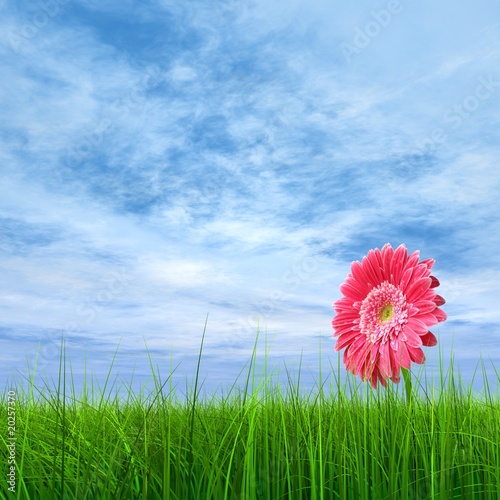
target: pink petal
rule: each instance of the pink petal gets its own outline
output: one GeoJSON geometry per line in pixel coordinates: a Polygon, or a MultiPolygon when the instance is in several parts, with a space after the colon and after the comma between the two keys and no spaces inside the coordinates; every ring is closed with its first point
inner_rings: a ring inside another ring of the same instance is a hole
{"type": "Polygon", "coordinates": [[[418,265],[419,255],[419,251],[417,250],[411,254],[408,258],[408,259],[404,265],[403,271],[405,271],[410,268],[416,267],[418,265]]]}
{"type": "Polygon", "coordinates": [[[374,250],[370,250],[367,255],[363,258],[362,263],[364,269],[366,273],[370,279],[370,283],[375,286],[379,284],[383,281],[381,276],[379,270],[378,262],[375,253],[374,255],[374,250]]]}
{"type": "Polygon", "coordinates": [[[359,329],[353,329],[353,327],[345,326],[347,327],[339,328],[335,328],[334,331],[333,337],[338,339],[338,341],[346,335],[351,334],[349,333],[353,332],[355,336],[359,335],[360,333],[359,329]]]}
{"type": "Polygon", "coordinates": [[[412,305],[416,308],[417,308],[419,313],[423,314],[434,311],[436,307],[436,305],[434,301],[426,300],[419,300],[412,305]]]}
{"type": "Polygon", "coordinates": [[[418,300],[429,300],[434,301],[436,294],[435,290],[433,288],[429,288],[422,296],[417,299],[418,300]]]}
{"type": "Polygon", "coordinates": [[[439,280],[435,277],[430,275],[431,281],[432,279],[431,288],[434,288],[440,285],[440,284],[439,280]]]}
{"type": "Polygon", "coordinates": [[[392,351],[398,351],[400,347],[400,340],[399,336],[397,337],[393,337],[390,341],[390,346],[392,351]]]}
{"type": "Polygon", "coordinates": [[[364,357],[363,352],[369,347],[368,343],[366,339],[363,335],[358,336],[348,348],[349,353],[349,357],[358,361],[359,357],[364,357]]]}
{"type": "Polygon", "coordinates": [[[349,324],[339,325],[332,325],[335,333],[334,334],[335,337],[347,333],[351,331],[356,331],[354,332],[360,333],[360,328],[358,324],[357,324],[347,323],[349,324]]]}
{"type": "Polygon", "coordinates": [[[426,266],[421,264],[420,264],[414,268],[413,277],[414,281],[421,278],[425,276],[425,277],[429,277],[430,276],[430,272],[426,266]]]}
{"type": "Polygon", "coordinates": [[[444,298],[437,294],[436,295],[434,299],[435,304],[438,306],[444,305],[446,302],[444,298]]]}
{"type": "Polygon", "coordinates": [[[428,331],[426,335],[421,336],[422,344],[425,346],[433,346],[437,345],[437,339],[432,332],[428,331]]]}
{"type": "Polygon", "coordinates": [[[363,381],[367,380],[371,377],[374,370],[374,365],[370,364],[367,358],[366,357],[363,363],[359,368],[357,373],[358,373],[363,381]]]}
{"type": "Polygon", "coordinates": [[[344,325],[350,323],[352,324],[359,323],[359,313],[356,311],[344,311],[340,313],[338,313],[332,321],[332,325],[344,325]]]}
{"type": "Polygon", "coordinates": [[[371,287],[366,283],[361,282],[355,279],[354,277],[348,276],[345,281],[344,284],[345,284],[349,285],[358,290],[361,292],[363,297],[367,297],[365,296],[371,291],[371,287]]]}
{"type": "Polygon", "coordinates": [[[423,352],[420,348],[410,347],[412,346],[407,345],[408,352],[411,360],[416,363],[418,364],[422,364],[425,360],[425,356],[423,352]]]}
{"type": "Polygon", "coordinates": [[[338,351],[337,347],[339,343],[346,335],[350,335],[352,333],[361,333],[359,332],[355,332],[351,327],[351,329],[341,330],[335,329],[333,335],[334,339],[336,339],[335,349],[338,351]]]}
{"type": "Polygon", "coordinates": [[[395,284],[400,282],[403,271],[403,265],[407,258],[407,250],[404,244],[401,244],[395,251],[391,263],[391,275],[394,276],[394,280],[395,284]]]}
{"type": "Polygon", "coordinates": [[[421,261],[420,264],[424,264],[428,267],[429,271],[433,266],[435,262],[435,260],[431,258],[429,258],[421,261]]]}
{"type": "Polygon", "coordinates": [[[411,317],[412,317],[418,314],[419,312],[418,308],[417,308],[413,306],[409,306],[408,311],[408,316],[411,317]]]}
{"type": "Polygon", "coordinates": [[[436,308],[433,312],[438,322],[442,322],[446,320],[447,318],[447,317],[446,313],[442,310],[438,308],[436,308]]]}
{"type": "Polygon", "coordinates": [[[395,349],[390,349],[389,352],[391,365],[391,369],[393,376],[395,379],[399,379],[400,373],[400,356],[401,356],[399,352],[394,350],[395,349]]]}
{"type": "Polygon", "coordinates": [[[343,298],[338,300],[333,303],[333,307],[337,313],[341,312],[343,310],[351,310],[353,307],[353,301],[347,297],[343,297],[343,298]]]}
{"type": "Polygon", "coordinates": [[[383,274],[384,280],[389,280],[391,271],[391,263],[394,253],[394,251],[389,243],[384,245],[381,252],[382,254],[382,264],[383,274]]]}
{"type": "Polygon", "coordinates": [[[428,330],[428,326],[419,318],[421,317],[411,317],[413,318],[409,318],[407,323],[404,328],[404,333],[406,333],[408,329],[413,330],[417,335],[421,335],[425,334],[428,330]]]}
{"type": "Polygon", "coordinates": [[[377,347],[368,343],[367,342],[363,349],[358,352],[357,357],[358,358],[355,367],[356,373],[362,373],[363,366],[365,366],[365,370],[369,368],[372,365],[376,365],[378,356],[377,347]]]}
{"type": "Polygon", "coordinates": [[[359,331],[352,331],[344,334],[340,336],[337,340],[334,348],[336,352],[340,351],[340,350],[349,345],[353,342],[360,333],[359,331]]]}
{"type": "Polygon", "coordinates": [[[384,267],[384,260],[382,252],[377,249],[374,251],[377,262],[377,267],[381,282],[382,282],[387,279],[385,278],[386,273],[384,267]]]}
{"type": "Polygon", "coordinates": [[[347,283],[343,283],[340,287],[341,292],[347,297],[355,301],[364,299],[366,295],[361,291],[358,289],[347,283]]]}
{"type": "Polygon", "coordinates": [[[377,247],[377,249],[371,250],[367,253],[368,260],[379,282],[383,282],[383,274],[381,269],[382,261],[380,251],[377,247]]]}
{"type": "Polygon", "coordinates": [[[409,369],[411,365],[411,361],[410,357],[406,343],[402,342],[401,345],[400,349],[395,354],[395,362],[400,366],[404,368],[409,369]]]}
{"type": "Polygon", "coordinates": [[[410,329],[405,329],[404,334],[405,332],[406,338],[406,342],[403,343],[410,347],[417,348],[421,346],[422,346],[422,342],[421,337],[417,333],[410,329]]]}
{"type": "Polygon", "coordinates": [[[410,286],[405,290],[403,290],[406,296],[408,301],[413,302],[421,298],[421,297],[429,288],[431,283],[430,279],[426,277],[427,278],[421,278],[410,284],[410,286]]]}
{"type": "Polygon", "coordinates": [[[358,261],[356,261],[352,263],[351,267],[351,271],[355,280],[364,285],[368,288],[369,287],[370,279],[361,263],[358,261]]]}
{"type": "Polygon", "coordinates": [[[390,361],[389,348],[389,343],[387,342],[379,347],[379,357],[378,366],[381,374],[383,378],[388,378],[392,376],[391,365],[390,361]]]}
{"type": "MultiPolygon", "coordinates": [[[[434,313],[436,311],[434,310],[433,312],[429,312],[424,314],[418,314],[415,318],[422,322],[422,323],[426,325],[426,328],[433,326],[438,322],[434,313]]],[[[419,330],[419,334],[422,334],[421,330],[420,332],[419,330]]]]}
{"type": "Polygon", "coordinates": [[[346,334],[351,332],[351,331],[355,332],[359,334],[360,330],[359,325],[352,325],[346,324],[348,325],[334,326],[333,325],[334,332],[333,336],[335,337],[339,337],[346,334]]]}
{"type": "Polygon", "coordinates": [[[404,291],[409,285],[412,282],[413,268],[410,268],[405,271],[402,276],[399,285],[400,289],[404,291]]]}

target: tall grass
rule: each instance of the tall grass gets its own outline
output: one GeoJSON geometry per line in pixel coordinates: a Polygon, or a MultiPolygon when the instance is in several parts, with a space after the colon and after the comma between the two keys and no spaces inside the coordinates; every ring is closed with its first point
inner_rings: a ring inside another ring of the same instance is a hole
{"type": "MultiPolygon", "coordinates": [[[[62,345],[57,386],[36,387],[31,376],[28,390],[17,387],[17,482],[15,494],[8,491],[4,472],[0,486],[0,498],[65,499],[252,499],[500,499],[500,399],[490,390],[483,365],[485,391],[482,397],[475,395],[454,376],[452,365],[437,385],[414,394],[409,403],[398,385],[372,392],[369,386],[350,377],[342,384],[338,376],[327,388],[321,378],[312,391],[304,395],[300,389],[300,369],[297,380],[287,371],[288,384],[282,388],[267,371],[266,361],[261,371],[256,370],[258,334],[253,353],[246,368],[227,393],[206,399],[200,398],[199,374],[203,345],[202,341],[194,386],[183,401],[175,397],[170,373],[164,381],[151,365],[155,388],[151,393],[134,393],[130,385],[126,398],[113,397],[109,371],[104,388],[99,391],[85,382],[82,394],[76,394],[72,380],[67,378],[66,355],[62,345]]],[[[6,432],[0,434],[0,462],[6,472],[6,432]]],[[[7,405],[1,404],[0,421],[7,422],[7,405]]],[[[330,368],[334,374],[343,370],[339,357],[338,365],[330,368]]],[[[421,376],[414,379],[414,386],[422,383],[421,376]]]]}

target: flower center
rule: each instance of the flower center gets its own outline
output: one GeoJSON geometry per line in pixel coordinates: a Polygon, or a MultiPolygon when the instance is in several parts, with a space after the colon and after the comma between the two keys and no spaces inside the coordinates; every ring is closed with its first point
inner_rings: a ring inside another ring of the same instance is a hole
{"type": "Polygon", "coordinates": [[[378,286],[372,289],[361,304],[360,311],[360,329],[361,333],[365,334],[370,342],[384,344],[401,333],[408,320],[408,306],[404,295],[401,290],[387,281],[385,281],[378,286]]]}
{"type": "Polygon", "coordinates": [[[380,316],[379,318],[381,322],[385,322],[391,319],[393,315],[393,303],[389,303],[384,306],[380,312],[380,316]]]}

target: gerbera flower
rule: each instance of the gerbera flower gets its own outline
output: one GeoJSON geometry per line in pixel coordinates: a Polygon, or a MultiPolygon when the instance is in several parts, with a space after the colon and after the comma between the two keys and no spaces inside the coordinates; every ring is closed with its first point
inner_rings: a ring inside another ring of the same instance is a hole
{"type": "Polygon", "coordinates": [[[434,291],[440,282],[430,273],[434,263],[434,259],[426,259],[419,262],[419,250],[409,255],[405,245],[400,245],[395,251],[390,244],[385,244],[381,251],[377,248],[368,252],[361,262],[352,262],[351,269],[340,289],[344,297],[333,304],[336,314],[332,322],[335,332],[333,337],[338,337],[335,347],[336,352],[345,348],[343,359],[346,369],[361,377],[363,381],[369,380],[375,389],[379,380],[385,388],[388,377],[397,384],[400,379],[400,366],[408,370],[413,362],[421,365],[426,359],[420,346],[434,346],[438,341],[429,328],[446,319],[446,314],[439,307],[446,301],[434,291]]]}

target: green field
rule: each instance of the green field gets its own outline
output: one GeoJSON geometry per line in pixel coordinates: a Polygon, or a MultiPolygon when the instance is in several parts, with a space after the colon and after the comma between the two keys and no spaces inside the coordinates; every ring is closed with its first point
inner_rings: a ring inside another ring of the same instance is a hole
{"type": "MultiPolygon", "coordinates": [[[[0,498],[65,499],[254,499],[500,499],[500,402],[497,382],[495,392],[491,391],[482,365],[485,391],[479,396],[454,376],[452,368],[441,374],[437,386],[423,389],[422,374],[413,377],[413,396],[407,401],[403,383],[374,391],[366,384],[349,375],[344,383],[332,376],[327,386],[320,379],[314,389],[305,394],[301,391],[300,377],[288,376],[288,384],[278,384],[273,376],[266,374],[267,367],[256,370],[258,334],[253,355],[227,395],[200,398],[199,366],[203,359],[201,347],[196,377],[185,400],[176,399],[169,374],[163,377],[151,367],[156,390],[135,394],[130,388],[125,397],[113,393],[113,382],[109,377],[102,391],[85,384],[82,394],[75,394],[64,351],[61,347],[59,378],[55,386],[6,387],[0,409],[2,428],[0,436],[2,475],[0,498]],[[9,390],[15,391],[15,475],[15,494],[8,491],[7,475],[10,452],[7,429],[9,390]]],[[[345,369],[339,359],[338,366],[331,367],[333,375],[345,369]]]]}

